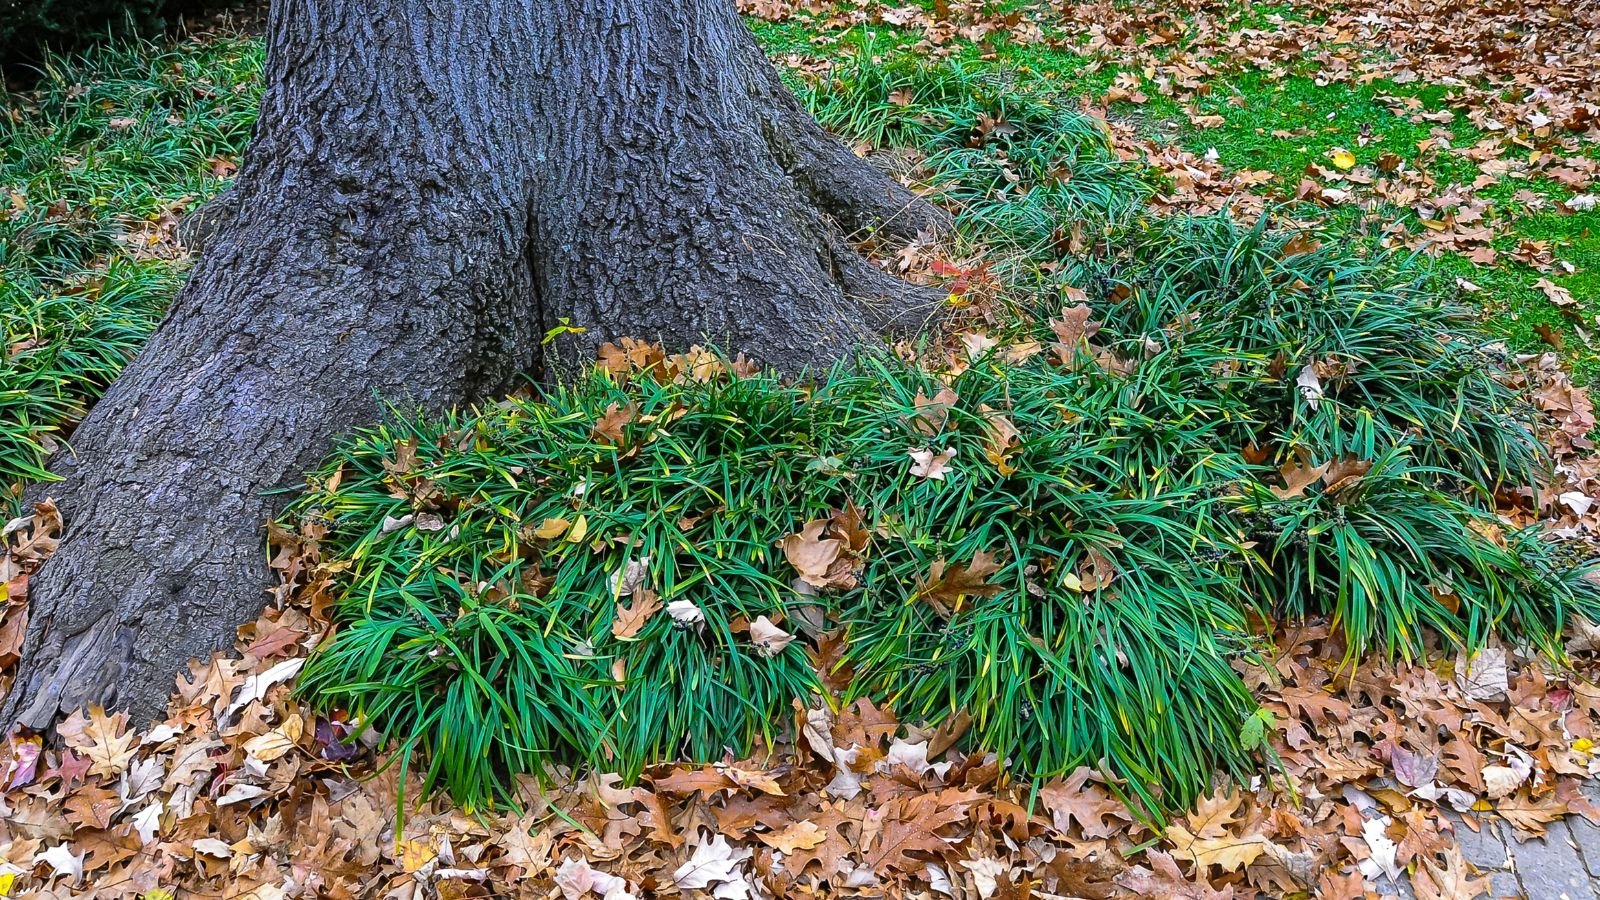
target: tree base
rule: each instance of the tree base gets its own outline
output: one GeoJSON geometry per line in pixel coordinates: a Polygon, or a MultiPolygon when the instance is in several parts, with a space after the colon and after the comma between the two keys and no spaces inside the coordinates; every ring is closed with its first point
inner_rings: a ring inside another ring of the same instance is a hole
{"type": "Polygon", "coordinates": [[[820,369],[889,331],[912,332],[936,316],[944,295],[891,277],[854,251],[850,238],[948,233],[949,217],[852,154],[802,112],[726,0],[661,5],[650,0],[484,1],[463,7],[392,0],[334,1],[310,11],[294,3],[275,8],[261,121],[240,179],[186,234],[206,249],[153,340],[82,423],[56,467],[66,480],[49,488],[68,520],[62,547],[36,578],[23,660],[0,716],[36,731],[89,702],[130,710],[139,720],[162,716],[175,671],[226,646],[267,599],[262,527],[339,434],[380,417],[383,402],[432,411],[494,395],[532,371],[555,372],[589,360],[600,343],[627,335],[678,347],[705,342],[791,373],[820,369]],[[417,43],[416,34],[452,34],[449,46],[417,43]]]}

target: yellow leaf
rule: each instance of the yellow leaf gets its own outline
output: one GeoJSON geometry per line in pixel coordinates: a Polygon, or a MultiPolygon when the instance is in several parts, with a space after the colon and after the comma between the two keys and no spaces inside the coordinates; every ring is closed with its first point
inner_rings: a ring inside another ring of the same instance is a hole
{"type": "Polygon", "coordinates": [[[553,539],[561,535],[568,530],[571,525],[569,521],[563,518],[545,518],[541,526],[533,532],[535,537],[542,539],[553,539]]]}
{"type": "Polygon", "coordinates": [[[295,747],[295,742],[281,730],[273,730],[257,736],[246,742],[243,747],[247,754],[263,762],[271,762],[282,757],[295,747]]]}
{"type": "Polygon", "coordinates": [[[769,834],[765,833],[756,835],[763,843],[786,854],[793,854],[799,850],[811,850],[827,841],[828,834],[822,827],[811,821],[802,821],[791,824],[779,832],[769,834]]]}
{"type": "Polygon", "coordinates": [[[429,845],[416,840],[407,840],[399,845],[402,867],[407,874],[415,873],[428,863],[437,857],[437,853],[429,845]]]}
{"type": "Polygon", "coordinates": [[[1172,844],[1171,855],[1179,860],[1190,860],[1202,867],[1215,865],[1228,872],[1234,872],[1253,862],[1266,851],[1270,842],[1260,834],[1241,837],[1199,838],[1181,825],[1173,825],[1166,828],[1165,837],[1172,844]]]}

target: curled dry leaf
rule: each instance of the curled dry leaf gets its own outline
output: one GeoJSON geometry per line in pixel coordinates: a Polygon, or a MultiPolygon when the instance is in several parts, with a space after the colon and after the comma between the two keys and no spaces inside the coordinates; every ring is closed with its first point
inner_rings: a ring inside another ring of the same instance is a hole
{"type": "Polygon", "coordinates": [[[673,882],[680,891],[702,890],[717,885],[742,882],[745,876],[741,872],[741,864],[753,854],[748,848],[737,850],[720,834],[708,840],[704,840],[696,846],[690,858],[673,873],[673,882]]]}
{"type": "Polygon", "coordinates": [[[697,626],[703,624],[705,620],[704,612],[690,600],[678,600],[670,603],[666,607],[668,614],[675,623],[684,626],[697,626]]]}
{"type": "Polygon", "coordinates": [[[794,636],[773,623],[767,616],[762,615],[752,622],[750,628],[750,637],[759,654],[769,657],[777,656],[794,640],[794,636]]]}
{"type": "Polygon", "coordinates": [[[598,442],[618,447],[622,446],[626,441],[625,427],[634,421],[638,412],[636,404],[630,401],[625,406],[612,401],[592,427],[592,435],[598,442]]]}
{"type": "Polygon", "coordinates": [[[1541,278],[1536,281],[1534,286],[1540,290],[1555,306],[1573,306],[1577,300],[1569,289],[1553,282],[1547,278],[1541,278]]]}
{"type": "Polygon", "coordinates": [[[985,457],[1005,477],[1015,472],[1015,467],[1011,465],[1010,459],[1021,446],[1021,434],[1013,422],[1005,415],[985,404],[980,406],[980,412],[984,417],[986,426],[985,457]]]}
{"type": "Polygon", "coordinates": [[[843,510],[837,510],[827,519],[812,520],[804,525],[800,531],[786,536],[778,544],[804,584],[815,588],[847,590],[856,586],[856,574],[860,569],[870,536],[864,525],[860,511],[853,503],[847,503],[843,510]]]}
{"type": "Polygon", "coordinates": [[[1300,393],[1313,411],[1317,410],[1324,395],[1323,385],[1313,364],[1307,364],[1302,368],[1297,376],[1296,383],[1300,393]]]}
{"type": "Polygon", "coordinates": [[[1322,475],[1328,494],[1338,494],[1354,488],[1359,485],[1364,477],[1372,469],[1372,462],[1358,459],[1352,456],[1345,456],[1332,461],[1325,466],[1322,475]]]}
{"type": "Polygon", "coordinates": [[[1117,577],[1117,571],[1113,562],[1097,549],[1089,549],[1079,561],[1076,574],[1063,573],[1063,580],[1068,588],[1076,591],[1091,592],[1109,587],[1117,577]]]}
{"type": "Polygon", "coordinates": [[[643,584],[649,571],[650,557],[646,556],[639,559],[629,560],[624,567],[614,574],[612,578],[612,594],[617,597],[625,597],[632,596],[643,584]]]}
{"type": "Polygon", "coordinates": [[[1455,677],[1457,685],[1472,699],[1492,701],[1505,699],[1509,685],[1507,654],[1503,648],[1485,648],[1472,656],[1464,652],[1458,655],[1455,665],[1455,677]]]}
{"type": "Polygon", "coordinates": [[[924,448],[908,450],[913,462],[909,473],[916,477],[933,480],[944,480],[951,467],[951,461],[957,456],[957,450],[952,448],[942,451],[924,448]]]}

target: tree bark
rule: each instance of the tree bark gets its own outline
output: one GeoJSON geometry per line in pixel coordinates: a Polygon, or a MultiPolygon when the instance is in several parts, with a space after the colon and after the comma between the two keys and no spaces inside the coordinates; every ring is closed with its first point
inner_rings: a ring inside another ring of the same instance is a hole
{"type": "Polygon", "coordinates": [[[380,415],[380,399],[434,410],[492,395],[526,373],[570,368],[604,340],[630,335],[676,346],[705,341],[791,372],[827,364],[888,327],[918,327],[931,313],[930,296],[885,275],[853,251],[850,238],[872,231],[901,237],[948,227],[946,216],[858,159],[811,120],[780,82],[728,0],[273,0],[265,96],[245,167],[218,216],[196,269],[154,337],[78,428],[49,488],[67,519],[66,539],[33,582],[29,631],[15,687],[0,715],[40,731],[63,713],[95,701],[157,718],[186,659],[229,646],[236,626],[260,610],[268,589],[262,526],[294,485],[344,431],[380,415]]]}

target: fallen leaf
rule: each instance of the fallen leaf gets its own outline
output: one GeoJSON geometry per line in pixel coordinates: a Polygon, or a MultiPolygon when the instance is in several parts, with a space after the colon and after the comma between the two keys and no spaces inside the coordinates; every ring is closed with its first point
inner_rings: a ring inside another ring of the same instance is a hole
{"type": "Polygon", "coordinates": [[[931,449],[912,449],[907,452],[914,461],[909,473],[916,477],[933,480],[944,480],[946,475],[951,469],[951,461],[957,456],[957,450],[953,447],[946,450],[937,452],[931,449]]]}
{"type": "Polygon", "coordinates": [[[762,615],[752,622],[750,628],[750,637],[759,654],[768,657],[775,657],[794,640],[794,636],[776,625],[767,616],[762,615]]]}
{"type": "Polygon", "coordinates": [[[943,617],[948,618],[954,614],[964,596],[991,597],[1000,590],[1002,586],[988,582],[988,578],[1000,570],[1000,565],[994,556],[984,551],[978,551],[966,566],[950,566],[942,558],[931,565],[928,577],[918,589],[916,596],[928,603],[943,617]]]}
{"type": "MultiPolygon", "coordinates": [[[[620,602],[616,604],[615,614],[610,631],[617,640],[630,641],[635,639],[654,615],[662,609],[659,597],[655,592],[642,588],[634,591],[632,604],[625,606],[620,602]]],[[[675,620],[682,621],[675,616],[675,620]]]]}

